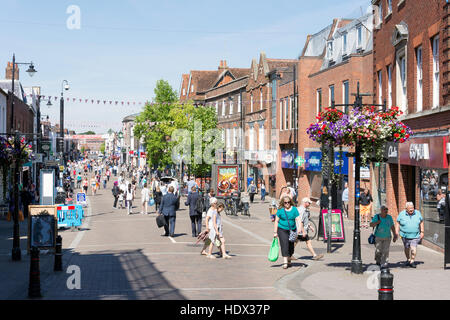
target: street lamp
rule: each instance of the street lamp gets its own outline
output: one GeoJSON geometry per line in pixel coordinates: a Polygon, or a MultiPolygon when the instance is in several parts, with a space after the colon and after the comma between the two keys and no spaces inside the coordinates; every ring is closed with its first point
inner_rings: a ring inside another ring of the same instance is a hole
{"type": "MultiPolygon", "coordinates": [[[[14,214],[13,218],[14,222],[13,233],[12,261],[21,261],[20,236],[19,223],[18,219],[19,211],[19,189],[18,191],[19,183],[19,161],[16,161],[14,168],[14,214]]],[[[15,55],[13,52],[12,65],[12,79],[11,110],[10,129],[10,133],[13,134],[14,120],[14,113],[15,87],[15,66],[20,64],[29,66],[28,70],[26,71],[31,77],[37,72],[34,67],[33,62],[27,63],[15,62],[15,55]]],[[[16,130],[15,135],[15,143],[16,153],[20,152],[20,143],[18,137],[18,133],[16,130]]]]}
{"type": "Polygon", "coordinates": [[[64,165],[64,99],[63,94],[64,90],[69,90],[69,85],[67,80],[63,80],[62,83],[61,95],[60,104],[60,140],[59,144],[60,150],[60,163],[63,167],[64,165]]]}
{"type": "Polygon", "coordinates": [[[15,54],[13,54],[12,63],[12,91],[11,112],[10,127],[10,131],[11,135],[13,133],[14,121],[14,105],[15,77],[15,66],[18,65],[28,65],[29,67],[26,71],[29,75],[31,78],[37,72],[34,67],[33,62],[28,63],[16,62],[15,59],[15,54]]]}

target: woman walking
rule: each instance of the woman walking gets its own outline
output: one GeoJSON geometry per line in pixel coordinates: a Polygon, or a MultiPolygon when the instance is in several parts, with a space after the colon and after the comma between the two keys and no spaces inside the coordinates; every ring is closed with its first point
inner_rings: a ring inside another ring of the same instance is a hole
{"type": "Polygon", "coordinates": [[[263,179],[261,182],[261,201],[265,201],[266,189],[265,182],[263,179]]]}
{"type": "Polygon", "coordinates": [[[392,217],[388,213],[388,209],[384,204],[381,208],[381,213],[376,215],[372,220],[370,224],[371,227],[376,228],[374,233],[376,241],[375,258],[376,264],[382,267],[386,267],[388,263],[389,253],[391,238],[391,231],[393,236],[393,242],[397,242],[396,241],[398,237],[396,233],[395,226],[392,217]]]}
{"type": "Polygon", "coordinates": [[[154,194],[155,206],[155,212],[158,212],[158,209],[160,206],[163,195],[161,191],[159,186],[156,186],[154,194]]]}
{"type": "Polygon", "coordinates": [[[147,186],[147,183],[145,183],[141,191],[141,201],[142,207],[141,214],[148,214],[148,203],[150,199],[150,191],[147,186]]]}
{"type": "Polygon", "coordinates": [[[211,241],[209,248],[207,257],[211,259],[215,259],[216,257],[212,255],[213,244],[215,243],[219,246],[222,253],[222,259],[229,259],[232,257],[226,253],[225,244],[225,239],[223,235],[223,228],[222,221],[220,213],[224,210],[224,204],[220,202],[217,206],[217,211],[213,210],[210,212],[209,229],[210,230],[209,234],[209,238],[211,241]],[[217,242],[218,239],[218,244],[217,242]]]}
{"type": "Polygon", "coordinates": [[[128,187],[125,193],[125,197],[127,209],[128,215],[132,214],[132,202],[134,198],[134,192],[131,184],[128,184],[128,187]]]}
{"type": "Polygon", "coordinates": [[[293,200],[287,196],[283,196],[279,204],[279,208],[276,215],[274,226],[274,237],[278,237],[280,245],[283,258],[283,269],[286,269],[291,266],[291,259],[294,252],[294,244],[296,237],[291,242],[289,238],[290,230],[296,232],[299,230],[298,226],[300,225],[299,214],[297,209],[294,205],[293,200]]]}

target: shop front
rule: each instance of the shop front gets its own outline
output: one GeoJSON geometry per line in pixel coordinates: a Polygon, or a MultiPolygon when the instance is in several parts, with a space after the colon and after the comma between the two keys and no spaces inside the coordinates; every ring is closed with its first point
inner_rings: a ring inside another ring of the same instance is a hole
{"type": "MultiPolygon", "coordinates": [[[[322,169],[322,152],[316,149],[312,149],[305,152],[304,156],[305,160],[305,171],[310,187],[310,193],[312,198],[319,199],[321,194],[321,189],[323,182],[322,169]]],[[[347,155],[347,151],[342,151],[342,157],[339,150],[335,148],[334,157],[334,173],[337,174],[340,181],[340,185],[337,190],[342,191],[342,187],[344,183],[348,181],[349,163],[349,159],[347,155]]],[[[335,197],[338,203],[341,200],[339,196],[340,192],[336,191],[335,197]]],[[[340,205],[335,205],[336,208],[340,205]]]]}
{"type": "Polygon", "coordinates": [[[266,188],[266,192],[273,194],[272,185],[270,182],[270,177],[272,174],[273,168],[276,168],[275,159],[276,161],[276,151],[272,150],[268,150],[266,151],[246,151],[244,154],[244,159],[246,160],[247,166],[246,171],[247,175],[246,184],[246,189],[253,180],[256,183],[259,191],[261,187],[261,182],[264,181],[266,188]]]}
{"type": "MultiPolygon", "coordinates": [[[[407,196],[407,201],[419,202],[419,206],[415,205],[421,212],[424,219],[425,239],[443,248],[445,239],[443,211],[441,211],[438,204],[442,194],[445,195],[448,187],[448,165],[447,150],[448,136],[441,136],[439,137],[427,137],[410,139],[409,141],[399,145],[400,163],[403,176],[406,181],[411,182],[415,181],[417,183],[409,183],[405,184],[405,192],[407,196]]],[[[404,210],[401,206],[399,211],[404,210]]]]}

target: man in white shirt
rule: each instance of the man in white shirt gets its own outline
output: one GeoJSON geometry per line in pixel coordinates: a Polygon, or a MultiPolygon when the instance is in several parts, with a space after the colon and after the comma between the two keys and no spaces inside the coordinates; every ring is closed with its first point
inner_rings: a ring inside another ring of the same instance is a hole
{"type": "Polygon", "coordinates": [[[165,184],[161,183],[160,188],[160,190],[163,196],[167,194],[167,186],[165,184]]]}

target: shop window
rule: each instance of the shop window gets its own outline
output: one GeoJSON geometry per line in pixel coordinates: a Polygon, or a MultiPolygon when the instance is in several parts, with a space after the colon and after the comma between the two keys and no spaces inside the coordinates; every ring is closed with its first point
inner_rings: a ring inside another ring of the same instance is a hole
{"type": "Polygon", "coordinates": [[[448,169],[420,169],[420,210],[424,220],[425,238],[426,239],[441,247],[444,247],[445,236],[444,231],[443,211],[438,205],[443,193],[444,199],[448,186],[448,169]]]}

